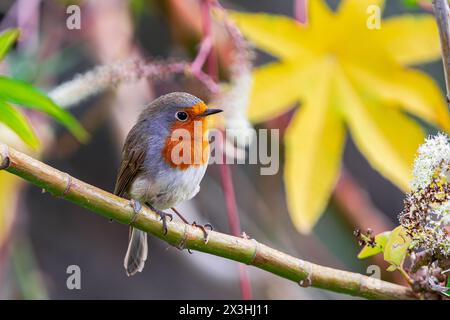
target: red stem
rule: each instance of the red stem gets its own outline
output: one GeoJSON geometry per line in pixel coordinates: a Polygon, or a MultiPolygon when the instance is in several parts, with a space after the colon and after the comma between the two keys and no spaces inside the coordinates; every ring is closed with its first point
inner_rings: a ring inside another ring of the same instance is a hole
{"type": "Polygon", "coordinates": [[[226,163],[226,156],[224,153],[223,158],[223,162],[220,166],[220,171],[222,179],[222,187],[224,192],[224,196],[229,217],[229,225],[232,235],[237,236],[241,236],[240,220],[238,214],[237,208],[234,191],[234,188],[231,176],[231,171],[229,167],[226,163]]]}
{"type": "Polygon", "coordinates": [[[422,8],[424,10],[428,12],[433,13],[433,7],[432,3],[424,0],[422,0],[417,2],[418,6],[422,8]]]}
{"type": "MultiPolygon", "coordinates": [[[[223,163],[219,165],[223,190],[226,204],[229,225],[232,235],[239,237],[241,234],[240,220],[239,218],[235,196],[234,188],[232,180],[231,170],[226,162],[226,155],[223,151],[223,163]]],[[[252,300],[252,293],[250,281],[247,271],[246,265],[239,263],[239,274],[240,286],[243,300],[252,300]]],[[[222,134],[222,141],[221,145],[223,145],[225,137],[223,132],[222,134]]]]}
{"type": "Polygon", "coordinates": [[[194,60],[191,65],[191,71],[194,76],[208,87],[208,88],[212,93],[216,93],[219,91],[219,87],[214,80],[215,76],[213,75],[217,74],[217,70],[214,65],[214,58],[211,58],[211,54],[213,47],[213,43],[211,29],[212,31],[210,12],[210,4],[209,0],[202,0],[201,5],[201,12],[202,22],[203,36],[198,54],[194,60]],[[208,74],[204,73],[202,69],[204,65],[208,59],[208,74]]]}
{"type": "Polygon", "coordinates": [[[308,4],[308,0],[294,0],[294,15],[296,20],[301,24],[307,24],[308,22],[307,9],[308,4]]]}
{"type": "Polygon", "coordinates": [[[212,32],[212,24],[210,12],[211,8],[211,4],[210,0],[203,0],[201,4],[201,12],[203,20],[204,25],[203,26],[203,30],[205,39],[203,41],[209,40],[210,45],[209,52],[207,59],[207,69],[208,74],[212,79],[214,81],[218,80],[217,58],[214,50],[212,32]]]}
{"type": "Polygon", "coordinates": [[[208,36],[205,36],[201,43],[199,51],[196,57],[192,63],[191,65],[191,69],[193,73],[195,73],[200,72],[205,63],[209,56],[212,48],[212,43],[211,38],[208,34],[208,36]]]}

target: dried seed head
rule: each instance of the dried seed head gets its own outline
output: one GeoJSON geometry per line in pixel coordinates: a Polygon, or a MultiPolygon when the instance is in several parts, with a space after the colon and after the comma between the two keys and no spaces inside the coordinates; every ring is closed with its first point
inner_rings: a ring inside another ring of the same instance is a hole
{"type": "Polygon", "coordinates": [[[428,138],[424,144],[419,148],[417,157],[414,164],[412,187],[412,192],[408,194],[404,202],[404,208],[399,217],[400,222],[408,231],[413,240],[410,248],[416,252],[427,249],[431,249],[434,257],[440,257],[443,259],[450,257],[450,238],[446,231],[450,220],[450,146],[447,135],[439,134],[435,136],[428,138]]]}

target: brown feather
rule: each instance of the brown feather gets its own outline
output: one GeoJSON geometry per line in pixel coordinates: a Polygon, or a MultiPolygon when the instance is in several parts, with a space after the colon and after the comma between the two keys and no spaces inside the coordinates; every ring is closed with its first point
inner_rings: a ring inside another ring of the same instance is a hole
{"type": "Polygon", "coordinates": [[[126,197],[129,188],[134,180],[142,169],[143,164],[145,159],[145,150],[139,142],[139,140],[136,134],[133,134],[137,131],[132,130],[128,136],[125,145],[123,152],[121,166],[120,166],[116,182],[114,193],[115,194],[121,197],[126,197]]]}

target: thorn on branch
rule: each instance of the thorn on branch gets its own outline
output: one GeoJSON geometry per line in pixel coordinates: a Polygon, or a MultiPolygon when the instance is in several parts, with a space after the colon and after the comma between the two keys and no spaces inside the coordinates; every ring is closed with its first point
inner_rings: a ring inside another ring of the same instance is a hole
{"type": "Polygon", "coordinates": [[[251,239],[250,236],[247,235],[245,231],[243,231],[241,235],[242,238],[245,239],[250,240],[251,239]]]}

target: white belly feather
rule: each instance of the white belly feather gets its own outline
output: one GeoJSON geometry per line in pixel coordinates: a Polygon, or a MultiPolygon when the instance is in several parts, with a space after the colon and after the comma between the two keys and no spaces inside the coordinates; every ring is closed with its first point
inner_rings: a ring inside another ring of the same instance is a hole
{"type": "Polygon", "coordinates": [[[148,202],[157,209],[163,210],[173,207],[183,201],[193,198],[200,190],[200,183],[206,171],[207,165],[199,167],[190,167],[184,170],[171,169],[153,179],[145,175],[138,176],[132,184],[129,193],[132,198],[144,202],[148,202]]]}

